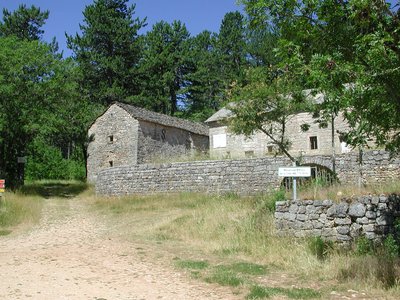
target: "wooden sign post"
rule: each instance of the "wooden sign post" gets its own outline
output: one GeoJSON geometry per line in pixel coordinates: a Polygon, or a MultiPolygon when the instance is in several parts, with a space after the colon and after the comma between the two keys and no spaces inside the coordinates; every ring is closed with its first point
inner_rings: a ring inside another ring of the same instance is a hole
{"type": "Polygon", "coordinates": [[[292,177],[293,179],[293,200],[297,200],[297,177],[310,177],[311,175],[311,167],[280,167],[278,172],[278,176],[283,177],[292,177]]]}

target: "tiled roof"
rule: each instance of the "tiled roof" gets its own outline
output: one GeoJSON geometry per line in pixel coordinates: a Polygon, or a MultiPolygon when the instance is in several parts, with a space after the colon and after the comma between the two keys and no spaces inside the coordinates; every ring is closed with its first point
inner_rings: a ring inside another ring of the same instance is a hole
{"type": "Polygon", "coordinates": [[[119,102],[115,102],[115,104],[127,111],[130,115],[136,119],[150,122],[166,126],[171,127],[179,128],[196,134],[209,136],[209,128],[205,124],[193,122],[188,120],[183,119],[169,116],[162,114],[154,112],[141,108],[119,102]]]}

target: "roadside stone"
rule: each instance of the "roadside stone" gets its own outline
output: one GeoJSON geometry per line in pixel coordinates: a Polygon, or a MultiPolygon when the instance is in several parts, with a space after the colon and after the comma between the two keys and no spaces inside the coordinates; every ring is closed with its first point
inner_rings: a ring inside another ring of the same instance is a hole
{"type": "Polygon", "coordinates": [[[327,211],[327,215],[328,217],[332,217],[336,216],[336,208],[335,206],[331,206],[327,211]]]}
{"type": "Polygon", "coordinates": [[[306,212],[306,206],[303,205],[299,207],[298,212],[300,214],[305,214],[306,212]]]}
{"type": "Polygon", "coordinates": [[[366,232],[365,235],[366,238],[372,240],[374,240],[376,238],[376,234],[373,232],[366,232]]]}
{"type": "Polygon", "coordinates": [[[378,210],[383,211],[387,209],[388,207],[386,203],[379,203],[378,206],[378,210]]]}
{"type": "Polygon", "coordinates": [[[354,203],[350,205],[348,213],[351,217],[361,217],[365,216],[366,210],[365,206],[361,203],[354,203]]]}
{"type": "Polygon", "coordinates": [[[336,206],[336,216],[342,218],[347,216],[347,214],[349,207],[348,203],[344,202],[342,202],[337,205],[336,206]]]}
{"type": "Polygon", "coordinates": [[[337,235],[336,239],[340,242],[347,242],[351,241],[351,237],[347,235],[339,235],[341,234],[337,235]]]}
{"type": "Polygon", "coordinates": [[[375,219],[377,215],[376,212],[371,211],[367,211],[366,213],[366,217],[369,219],[375,219]]]}
{"type": "Polygon", "coordinates": [[[377,196],[373,196],[371,200],[371,204],[377,205],[379,202],[379,197],[377,196]]]}
{"type": "Polygon", "coordinates": [[[315,214],[316,212],[316,208],[314,206],[310,205],[309,204],[306,208],[306,213],[309,214],[315,214]]]}
{"type": "Polygon", "coordinates": [[[316,229],[322,229],[324,227],[322,223],[318,221],[315,221],[311,224],[313,224],[313,228],[316,229]]]}
{"type": "Polygon", "coordinates": [[[367,225],[363,225],[363,227],[362,227],[364,232],[374,232],[375,230],[375,226],[373,224],[369,224],[367,225]]]}
{"type": "Polygon", "coordinates": [[[392,223],[392,221],[391,217],[387,216],[382,216],[382,215],[376,219],[376,224],[379,225],[390,225],[388,224],[392,223]]]}
{"type": "Polygon", "coordinates": [[[348,226],[338,226],[337,228],[336,226],[337,233],[341,235],[345,235],[349,234],[350,230],[350,227],[348,226]]]}
{"type": "Polygon", "coordinates": [[[296,217],[297,220],[301,221],[305,222],[304,221],[308,220],[308,216],[304,214],[298,214],[296,217]]]}
{"type": "Polygon", "coordinates": [[[344,218],[335,218],[334,222],[336,226],[337,225],[350,225],[352,223],[350,218],[348,217],[344,218]]]}
{"type": "Polygon", "coordinates": [[[321,206],[325,206],[324,201],[322,200],[314,200],[313,206],[314,205],[316,207],[321,206]]]}
{"type": "Polygon", "coordinates": [[[298,208],[297,204],[293,204],[295,205],[291,205],[289,208],[289,213],[294,214],[298,212],[298,208]]]}
{"type": "Polygon", "coordinates": [[[350,227],[350,236],[352,236],[354,238],[360,236],[361,232],[362,226],[356,223],[353,223],[350,227]]]}
{"type": "Polygon", "coordinates": [[[369,219],[366,217],[362,217],[364,218],[359,218],[355,221],[359,224],[367,224],[369,223],[369,219]]]}

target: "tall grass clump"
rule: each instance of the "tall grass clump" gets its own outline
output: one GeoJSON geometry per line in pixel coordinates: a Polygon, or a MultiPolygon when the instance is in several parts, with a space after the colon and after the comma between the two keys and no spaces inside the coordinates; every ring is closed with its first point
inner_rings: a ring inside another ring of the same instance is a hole
{"type": "Polygon", "coordinates": [[[8,192],[4,194],[0,203],[0,230],[4,233],[10,233],[17,225],[24,224],[30,224],[38,222],[40,218],[43,204],[42,198],[37,196],[26,196],[19,193],[8,193],[8,192]]]}

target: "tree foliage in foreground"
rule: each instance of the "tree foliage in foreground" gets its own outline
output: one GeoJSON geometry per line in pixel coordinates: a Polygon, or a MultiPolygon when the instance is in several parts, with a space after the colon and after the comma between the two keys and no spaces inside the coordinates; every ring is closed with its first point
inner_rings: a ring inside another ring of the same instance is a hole
{"type": "MultiPolygon", "coordinates": [[[[253,28],[261,30],[271,24],[279,39],[276,53],[283,53],[288,45],[293,45],[292,49],[298,49],[299,58],[303,61],[293,73],[299,75],[294,81],[302,82],[303,89],[311,88],[316,92],[322,92],[327,95],[325,104],[318,108],[323,114],[328,116],[343,110],[351,128],[346,140],[354,146],[364,146],[368,138],[374,137],[378,144],[396,152],[400,151],[400,97],[398,88],[400,65],[400,28],[399,13],[390,9],[390,5],[380,0],[365,1],[359,0],[342,1],[324,0],[278,0],[242,0],[253,28]]],[[[285,72],[286,66],[290,66],[289,57],[280,59],[277,63],[280,67],[279,72],[285,72]]]]}
{"type": "Polygon", "coordinates": [[[70,62],[61,60],[59,56],[53,53],[51,46],[37,41],[20,40],[14,37],[1,37],[0,43],[0,169],[11,186],[17,186],[20,182],[17,158],[36,154],[32,150],[33,143],[38,140],[44,141],[48,145],[57,145],[61,138],[76,143],[83,142],[86,132],[85,122],[92,111],[77,95],[70,62]]]}

